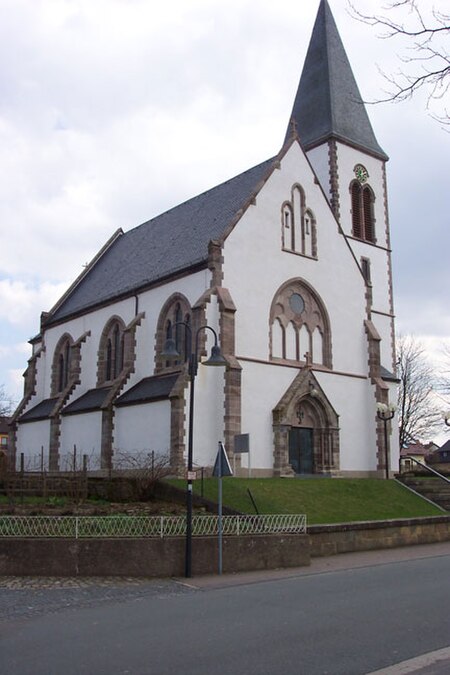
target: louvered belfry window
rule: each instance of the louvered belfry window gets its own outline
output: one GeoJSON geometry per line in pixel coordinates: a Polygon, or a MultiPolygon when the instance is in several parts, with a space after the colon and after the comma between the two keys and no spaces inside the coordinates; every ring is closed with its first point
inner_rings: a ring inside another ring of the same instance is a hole
{"type": "Polygon", "coordinates": [[[351,186],[352,229],[352,233],[354,237],[373,243],[375,243],[374,212],[373,206],[374,202],[374,195],[372,189],[367,185],[363,187],[355,180],[351,186]]]}
{"type": "Polygon", "coordinates": [[[367,186],[363,188],[363,203],[364,225],[364,237],[367,241],[374,242],[374,229],[373,206],[373,194],[371,188],[367,186]]]}
{"type": "Polygon", "coordinates": [[[351,190],[352,208],[352,216],[353,236],[358,238],[362,238],[362,234],[361,211],[360,205],[361,187],[357,182],[353,182],[351,190]]]}

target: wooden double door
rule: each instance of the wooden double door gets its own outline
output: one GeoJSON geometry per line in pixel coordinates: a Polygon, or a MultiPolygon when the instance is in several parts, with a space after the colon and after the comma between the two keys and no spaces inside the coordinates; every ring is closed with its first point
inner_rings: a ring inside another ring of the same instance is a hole
{"type": "Polygon", "coordinates": [[[313,433],[313,428],[292,427],[289,433],[289,462],[296,474],[314,474],[314,469],[313,433]]]}

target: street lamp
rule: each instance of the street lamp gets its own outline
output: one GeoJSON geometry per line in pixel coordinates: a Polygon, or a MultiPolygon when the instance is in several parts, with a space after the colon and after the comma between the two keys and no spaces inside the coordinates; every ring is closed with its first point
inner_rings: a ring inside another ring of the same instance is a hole
{"type": "Polygon", "coordinates": [[[450,427],[450,411],[448,411],[444,413],[443,416],[445,424],[450,427]]]}
{"type": "Polygon", "coordinates": [[[378,419],[382,420],[384,424],[384,439],[385,461],[385,475],[386,479],[389,479],[389,468],[388,445],[388,432],[387,425],[389,421],[393,419],[396,411],[396,406],[392,403],[388,405],[383,403],[378,402],[377,405],[377,415],[378,419]]]}
{"type": "MultiPolygon", "coordinates": [[[[214,336],[214,344],[211,349],[211,356],[202,364],[208,366],[226,366],[227,363],[221,352],[216,331],[211,327],[207,325],[203,325],[198,328],[195,334],[194,349],[191,353],[189,359],[190,393],[189,416],[188,451],[187,474],[186,507],[186,537],[185,560],[185,577],[189,579],[192,575],[192,522],[193,500],[192,484],[193,480],[193,434],[194,412],[194,393],[195,379],[198,369],[198,338],[201,331],[210,330],[214,336]]],[[[169,337],[165,343],[162,355],[167,358],[179,358],[180,354],[177,349],[177,346],[173,338],[169,337]]],[[[182,321],[180,322],[175,322],[174,326],[180,325],[184,326],[186,336],[187,331],[192,339],[192,330],[190,326],[187,322],[182,321]]]]}

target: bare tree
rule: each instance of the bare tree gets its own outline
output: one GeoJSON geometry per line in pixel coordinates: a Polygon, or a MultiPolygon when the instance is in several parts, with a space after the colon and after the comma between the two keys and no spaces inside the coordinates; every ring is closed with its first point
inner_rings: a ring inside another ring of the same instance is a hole
{"type": "Polygon", "coordinates": [[[113,475],[122,479],[122,492],[128,492],[129,498],[133,501],[146,501],[153,498],[156,484],[161,480],[171,474],[169,455],[157,453],[153,451],[147,451],[124,452],[116,449],[114,453],[115,458],[113,475]]]}
{"type": "Polygon", "coordinates": [[[368,103],[376,103],[401,101],[411,98],[420,88],[427,89],[427,107],[431,112],[432,116],[443,124],[450,125],[450,113],[445,104],[445,100],[450,84],[450,55],[447,48],[447,41],[450,36],[450,14],[444,13],[433,7],[427,9],[426,2],[422,5],[425,9],[420,8],[417,0],[393,0],[384,8],[390,15],[366,15],[359,11],[350,2],[351,14],[358,20],[382,30],[379,36],[383,39],[393,39],[398,42],[407,43],[399,57],[402,66],[395,74],[388,74],[380,71],[390,86],[385,97],[368,103]],[[437,107],[441,112],[434,112],[437,107]]]}
{"type": "Polygon", "coordinates": [[[443,356],[441,369],[439,374],[438,383],[438,389],[442,403],[446,406],[446,410],[444,412],[448,413],[450,410],[450,344],[444,344],[442,347],[442,356],[443,356]]]}
{"type": "Polygon", "coordinates": [[[442,428],[442,415],[434,399],[434,393],[435,377],[433,369],[426,359],[425,351],[421,343],[412,336],[399,336],[397,340],[397,367],[400,381],[398,397],[399,437],[400,447],[404,447],[408,441],[417,440],[429,440],[433,433],[442,428]]]}
{"type": "Polygon", "coordinates": [[[0,417],[5,417],[11,415],[15,407],[15,402],[12,396],[8,394],[3,384],[0,384],[0,417]]]}

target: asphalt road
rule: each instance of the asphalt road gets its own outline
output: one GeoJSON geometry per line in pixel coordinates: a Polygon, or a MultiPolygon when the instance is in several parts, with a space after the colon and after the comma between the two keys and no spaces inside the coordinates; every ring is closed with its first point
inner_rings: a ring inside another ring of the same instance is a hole
{"type": "MultiPolygon", "coordinates": [[[[42,586],[24,583],[0,589],[0,672],[16,675],[174,675],[180,673],[184,675],[365,675],[450,645],[450,548],[429,548],[429,557],[418,557],[414,549],[409,560],[404,549],[401,558],[392,562],[392,555],[352,556],[360,563],[342,563],[344,556],[319,562],[311,568],[276,574],[241,575],[219,578],[194,579],[191,587],[175,581],[98,581],[42,586]]],[[[391,669],[385,673],[416,673],[426,675],[450,673],[450,649],[447,658],[436,663],[418,661],[409,670],[391,669]]]]}

